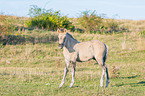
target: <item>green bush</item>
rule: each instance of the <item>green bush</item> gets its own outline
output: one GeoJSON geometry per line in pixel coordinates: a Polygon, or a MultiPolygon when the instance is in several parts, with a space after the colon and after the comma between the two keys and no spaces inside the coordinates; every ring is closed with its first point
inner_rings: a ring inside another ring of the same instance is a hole
{"type": "Polygon", "coordinates": [[[25,26],[32,27],[36,27],[49,30],[53,30],[54,31],[58,29],[56,28],[63,28],[70,29],[71,31],[75,28],[74,27],[70,21],[68,20],[67,16],[61,16],[60,11],[58,11],[54,12],[54,11],[50,9],[51,10],[42,9],[38,7],[35,5],[34,4],[30,10],[29,9],[29,14],[31,17],[31,19],[25,23],[27,25],[25,26]]]}
{"type": "Polygon", "coordinates": [[[101,34],[112,33],[110,34],[120,32],[127,31],[128,29],[123,26],[121,27],[119,22],[115,21],[115,19],[103,19],[105,18],[103,14],[99,16],[100,15],[97,15],[96,11],[92,11],[88,10],[90,11],[85,11],[81,12],[81,16],[77,19],[77,26],[76,31],[82,33],[82,32],[91,33],[97,33],[101,34]]]}
{"type": "Polygon", "coordinates": [[[81,28],[85,30],[85,32],[86,32],[89,33],[87,32],[94,33],[100,29],[102,22],[103,17],[102,19],[102,17],[97,15],[96,12],[96,11],[91,12],[90,9],[89,11],[85,11],[81,12],[81,16],[79,17],[77,21],[78,21],[78,23],[83,27],[81,28]]]}
{"type": "Polygon", "coordinates": [[[106,33],[112,33],[110,34],[114,33],[112,34],[117,33],[128,32],[128,28],[123,25],[123,27],[120,21],[119,23],[117,20],[113,19],[104,19],[102,23],[103,27],[99,30],[102,30],[99,32],[106,33]]]}
{"type": "Polygon", "coordinates": [[[3,36],[11,34],[16,28],[13,24],[9,23],[8,19],[7,21],[8,16],[4,15],[0,15],[0,36],[3,36]]]}
{"type": "Polygon", "coordinates": [[[7,35],[10,35],[15,31],[16,27],[16,26],[10,23],[7,18],[12,18],[10,16],[2,15],[0,15],[0,46],[1,48],[3,44],[4,46],[4,42],[8,41],[6,40],[10,38],[6,38],[9,36],[7,35]]]}
{"type": "Polygon", "coordinates": [[[119,23],[117,22],[113,19],[104,19],[103,26],[104,27],[100,29],[103,30],[105,33],[109,33],[118,32],[120,28],[119,27],[119,23]]]}

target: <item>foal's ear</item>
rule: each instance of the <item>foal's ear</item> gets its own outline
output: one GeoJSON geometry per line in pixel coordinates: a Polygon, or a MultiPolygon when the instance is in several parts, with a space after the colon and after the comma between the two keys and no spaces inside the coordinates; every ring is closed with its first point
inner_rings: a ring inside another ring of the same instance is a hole
{"type": "Polygon", "coordinates": [[[64,33],[67,33],[67,29],[64,29],[64,33]]]}
{"type": "Polygon", "coordinates": [[[57,32],[60,33],[60,31],[61,30],[57,29],[57,32]]]}

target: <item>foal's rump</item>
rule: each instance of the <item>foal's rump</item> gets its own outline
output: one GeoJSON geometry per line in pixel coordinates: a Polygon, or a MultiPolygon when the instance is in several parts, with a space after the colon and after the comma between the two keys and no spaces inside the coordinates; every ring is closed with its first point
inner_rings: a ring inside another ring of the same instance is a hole
{"type": "Polygon", "coordinates": [[[97,40],[92,40],[94,41],[83,42],[79,43],[75,48],[75,50],[76,48],[79,54],[79,57],[80,61],[86,61],[90,59],[94,58],[98,59],[96,58],[100,58],[100,59],[104,57],[105,53],[105,47],[104,43],[101,42],[97,40]]]}
{"type": "Polygon", "coordinates": [[[104,57],[106,49],[105,44],[100,41],[96,40],[92,41],[92,44],[94,48],[94,53],[95,57],[101,58],[104,57]]]}

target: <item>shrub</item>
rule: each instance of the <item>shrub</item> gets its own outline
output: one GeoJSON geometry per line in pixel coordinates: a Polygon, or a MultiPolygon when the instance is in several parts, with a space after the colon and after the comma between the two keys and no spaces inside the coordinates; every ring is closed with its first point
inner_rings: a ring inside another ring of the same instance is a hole
{"type": "Polygon", "coordinates": [[[30,10],[29,9],[29,14],[31,17],[31,19],[30,20],[26,22],[26,26],[31,27],[36,27],[49,30],[53,30],[54,31],[58,29],[56,28],[64,28],[68,29],[73,30],[74,26],[72,24],[68,19],[67,16],[61,16],[60,11],[58,11],[54,12],[53,10],[49,9],[50,10],[42,9],[40,8],[35,5],[34,4],[30,10]]]}
{"type": "Polygon", "coordinates": [[[120,26],[121,24],[114,19],[103,19],[106,17],[104,17],[105,15],[103,14],[99,16],[99,14],[98,16],[95,10],[93,11],[88,10],[90,11],[85,11],[81,12],[80,16],[77,20],[76,26],[77,25],[76,31],[82,33],[82,32],[93,33],[98,33],[102,34],[107,33],[112,33],[110,34],[115,33],[129,30],[124,26],[120,26]]]}
{"type": "Polygon", "coordinates": [[[0,15],[0,47],[1,45],[2,44],[7,41],[7,36],[13,33],[16,28],[14,25],[9,22],[8,22],[7,18],[9,17],[5,15],[0,15]]]}
{"type": "Polygon", "coordinates": [[[78,22],[83,28],[86,32],[94,33],[99,30],[102,22],[103,17],[102,19],[102,17],[97,15],[96,11],[91,12],[90,9],[89,11],[85,11],[81,12],[81,16],[79,17],[77,21],[78,21],[78,22]]]}
{"type": "Polygon", "coordinates": [[[104,33],[110,33],[119,31],[119,23],[117,21],[116,23],[114,19],[104,19],[103,26],[103,28],[100,28],[104,31],[106,32],[104,33]]]}
{"type": "Polygon", "coordinates": [[[104,19],[102,25],[104,26],[102,27],[100,32],[107,33],[112,33],[110,34],[114,33],[112,34],[117,33],[127,32],[128,30],[129,29],[125,26],[121,24],[122,23],[114,19],[104,19]]]}
{"type": "Polygon", "coordinates": [[[4,36],[10,34],[10,32],[13,32],[16,28],[14,25],[8,22],[7,17],[6,15],[0,15],[0,36],[4,36]]]}

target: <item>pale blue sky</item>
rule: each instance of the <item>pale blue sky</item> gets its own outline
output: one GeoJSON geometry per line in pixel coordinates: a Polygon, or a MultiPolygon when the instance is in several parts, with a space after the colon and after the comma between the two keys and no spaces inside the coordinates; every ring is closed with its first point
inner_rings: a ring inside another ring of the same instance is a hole
{"type": "Polygon", "coordinates": [[[0,0],[0,12],[4,12],[4,14],[14,15],[19,16],[29,16],[26,14],[28,14],[30,7],[30,5],[36,5],[41,8],[50,9],[52,9],[56,11],[60,10],[63,15],[67,15],[69,17],[78,17],[80,12],[80,11],[91,10],[96,10],[98,14],[102,14],[102,13],[106,14],[109,18],[111,18],[116,14],[118,14],[118,17],[115,18],[120,19],[124,19],[141,20],[145,20],[145,0],[0,0]]]}

